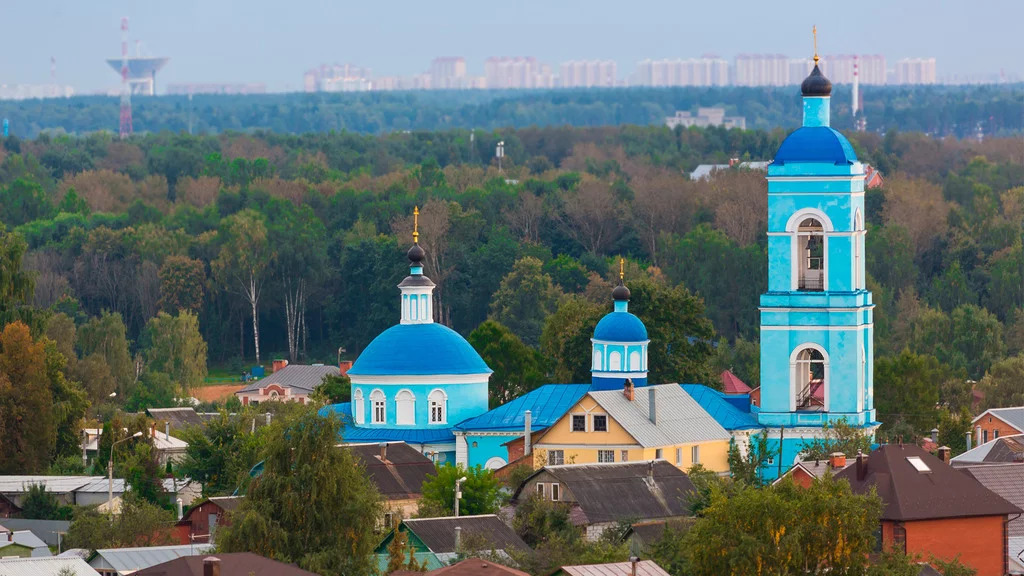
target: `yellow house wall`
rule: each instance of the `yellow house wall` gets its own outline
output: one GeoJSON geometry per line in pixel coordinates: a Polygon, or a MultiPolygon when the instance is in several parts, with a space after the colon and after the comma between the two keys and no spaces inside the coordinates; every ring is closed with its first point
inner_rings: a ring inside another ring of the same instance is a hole
{"type": "MultiPolygon", "coordinates": [[[[656,449],[661,448],[663,458],[685,471],[694,465],[691,459],[693,443],[644,448],[617,422],[608,416],[608,432],[592,432],[592,415],[607,414],[588,394],[552,426],[534,443],[535,464],[537,468],[547,465],[548,450],[563,450],[565,464],[579,464],[598,463],[598,450],[615,450],[615,462],[622,462],[622,452],[626,450],[628,461],[653,460],[656,456],[656,449]],[[587,432],[574,432],[570,429],[573,414],[588,414],[587,432]],[[677,447],[682,449],[682,463],[678,465],[675,456],[677,447]]],[[[727,457],[729,442],[725,439],[700,443],[699,458],[702,465],[709,470],[723,473],[728,471],[727,457]]]]}

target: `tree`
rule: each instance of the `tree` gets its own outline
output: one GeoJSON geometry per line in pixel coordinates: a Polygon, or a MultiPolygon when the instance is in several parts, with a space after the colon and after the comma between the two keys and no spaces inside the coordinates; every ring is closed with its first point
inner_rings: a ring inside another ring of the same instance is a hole
{"type": "Polygon", "coordinates": [[[193,479],[203,485],[204,495],[209,496],[229,495],[242,484],[252,467],[259,462],[270,434],[276,432],[276,427],[255,427],[255,418],[265,419],[264,414],[257,414],[255,409],[248,408],[232,415],[224,411],[206,423],[205,427],[189,427],[182,431],[181,438],[189,443],[184,459],[178,467],[182,475],[193,479]]]}
{"type": "Polygon", "coordinates": [[[129,491],[122,498],[120,513],[111,518],[108,514],[98,512],[95,507],[79,507],[76,512],[63,542],[66,548],[80,548],[91,550],[110,548],[137,547],[168,545],[174,543],[173,530],[174,518],[171,512],[148,502],[129,491]]]}
{"type": "Polygon", "coordinates": [[[59,457],[77,455],[80,445],[81,425],[84,419],[89,403],[87,392],[79,383],[66,378],[67,363],[63,354],[59,352],[54,342],[45,337],[40,340],[44,346],[47,379],[49,383],[52,400],[52,416],[55,429],[55,439],[54,456],[59,457]]]}
{"type": "Polygon", "coordinates": [[[827,460],[832,453],[841,453],[851,457],[861,452],[867,454],[871,451],[872,438],[862,429],[849,424],[846,419],[843,418],[834,422],[827,422],[823,425],[820,436],[805,444],[803,450],[805,459],[822,460],[827,460]]]}
{"type": "Polygon", "coordinates": [[[348,449],[336,447],[340,429],[340,419],[307,411],[295,419],[278,423],[266,446],[263,474],[253,480],[239,509],[232,513],[231,525],[222,527],[218,539],[219,548],[227,552],[252,552],[277,560],[296,563],[304,569],[328,576],[370,573],[375,563],[372,554],[377,542],[372,533],[382,510],[379,495],[348,449]]]}
{"type": "Polygon", "coordinates": [[[937,310],[928,309],[921,313],[915,321],[911,350],[923,354],[932,354],[943,364],[955,370],[964,370],[969,378],[979,380],[993,363],[1003,358],[1004,344],[1002,338],[1002,326],[997,318],[985,309],[972,304],[957,306],[948,316],[937,310]]]}
{"type": "Polygon", "coordinates": [[[144,352],[147,370],[167,374],[179,387],[181,397],[188,396],[190,390],[201,387],[207,375],[207,345],[200,334],[198,318],[195,314],[184,310],[179,310],[174,317],[162,311],[147,323],[143,338],[145,347],[144,352]]]}
{"type": "Polygon", "coordinates": [[[671,287],[661,282],[640,278],[629,283],[631,294],[630,311],[640,318],[646,326],[650,343],[648,347],[649,363],[649,380],[656,382],[707,382],[712,379],[711,364],[715,334],[712,324],[705,315],[703,300],[692,294],[683,286],[671,287]]]}
{"type": "Polygon", "coordinates": [[[23,238],[17,233],[5,231],[4,226],[0,223],[0,324],[16,319],[20,307],[29,302],[34,290],[34,283],[31,275],[26,271],[22,271],[22,262],[27,246],[23,238]]]}
{"type": "Polygon", "coordinates": [[[0,189],[0,221],[14,227],[33,221],[50,217],[54,209],[53,205],[40,185],[35,181],[18,178],[5,189],[0,189]]]}
{"type": "Polygon", "coordinates": [[[909,423],[918,434],[927,434],[936,424],[936,406],[939,400],[939,385],[947,375],[935,357],[927,355],[918,355],[905,348],[896,358],[881,357],[876,359],[874,372],[875,404],[878,416],[884,426],[891,427],[901,421],[909,423]]]}
{"type": "Polygon", "coordinates": [[[505,326],[493,320],[487,320],[475,329],[468,337],[469,342],[493,371],[490,377],[489,395],[491,407],[499,406],[536,388],[544,382],[543,358],[538,351],[526,345],[505,326]]]}
{"type": "Polygon", "coordinates": [[[985,394],[984,403],[987,408],[993,408],[1024,405],[1024,354],[1015,357],[1006,359],[993,364],[984,378],[980,381],[978,386],[985,394]]]}
{"type": "Polygon", "coordinates": [[[539,344],[545,320],[556,310],[560,293],[549,276],[542,271],[543,264],[539,259],[528,256],[515,262],[512,270],[502,280],[499,288],[492,297],[490,318],[506,326],[527,345],[535,346],[539,344]]]}
{"type": "Polygon", "coordinates": [[[43,342],[34,342],[26,325],[20,322],[14,322],[5,326],[0,336],[0,428],[3,432],[3,441],[0,445],[0,473],[11,474],[25,474],[40,473],[45,470],[55,449],[56,433],[53,416],[53,396],[47,376],[46,352],[43,342]]]}
{"type": "Polygon", "coordinates": [[[136,374],[135,365],[130,355],[126,327],[120,314],[105,311],[98,317],[92,318],[78,329],[78,344],[83,359],[93,354],[99,354],[108,367],[116,383],[118,397],[123,400],[128,396],[135,382],[136,374]]]}
{"type": "Polygon", "coordinates": [[[55,496],[47,491],[44,484],[30,484],[21,505],[21,517],[27,519],[50,520],[69,520],[71,515],[71,507],[62,506],[55,496]]]}
{"type": "Polygon", "coordinates": [[[349,377],[343,374],[335,375],[324,375],[322,382],[313,392],[310,397],[314,401],[321,405],[325,405],[336,404],[350,401],[351,393],[351,382],[349,377]]]}
{"type": "Polygon", "coordinates": [[[418,517],[449,516],[453,514],[454,508],[456,479],[467,477],[466,481],[461,483],[462,498],[459,505],[459,515],[467,515],[492,514],[497,513],[500,500],[500,484],[491,471],[478,466],[467,469],[461,464],[457,466],[447,463],[438,467],[435,475],[428,475],[422,486],[423,496],[419,504],[418,517]]]}
{"type": "Polygon", "coordinates": [[[270,244],[266,225],[262,216],[253,210],[244,210],[225,219],[222,229],[224,240],[217,258],[211,264],[214,275],[224,287],[243,296],[251,310],[256,363],[260,363],[259,305],[266,273],[274,254],[270,244]]]}
{"type": "Polygon", "coordinates": [[[590,381],[592,346],[591,340],[594,330],[604,311],[601,306],[580,296],[573,295],[562,298],[555,312],[547,318],[541,337],[541,350],[543,355],[551,364],[552,376],[556,382],[569,383],[584,383],[590,381]]]}
{"type": "Polygon", "coordinates": [[[562,228],[567,235],[578,243],[585,251],[595,254],[602,255],[617,239],[621,228],[620,211],[610,186],[604,181],[586,176],[578,185],[577,189],[565,196],[561,213],[562,228]]]}
{"type": "Polygon", "coordinates": [[[204,286],[206,282],[206,276],[203,262],[183,256],[173,255],[167,257],[159,269],[160,289],[160,299],[158,303],[159,308],[169,314],[174,314],[181,310],[185,310],[197,314],[201,311],[203,304],[204,286]]]}
{"type": "Polygon", "coordinates": [[[749,444],[742,450],[733,437],[730,442],[727,458],[729,465],[730,474],[733,480],[751,486],[761,486],[763,482],[762,473],[770,460],[778,455],[769,449],[766,434],[762,432],[749,437],[749,444]]]}

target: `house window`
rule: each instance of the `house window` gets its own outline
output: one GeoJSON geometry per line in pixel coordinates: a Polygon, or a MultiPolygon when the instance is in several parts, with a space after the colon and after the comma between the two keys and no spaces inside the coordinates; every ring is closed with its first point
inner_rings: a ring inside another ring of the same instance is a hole
{"type": "Polygon", "coordinates": [[[564,454],[563,450],[550,450],[548,453],[548,465],[560,465],[564,464],[564,454]]]}
{"type": "Polygon", "coordinates": [[[586,414],[573,414],[571,417],[571,432],[586,432],[586,414]]]}
{"type": "Polygon", "coordinates": [[[901,523],[894,524],[893,533],[894,549],[898,550],[906,554],[906,531],[904,525],[901,523]]]}
{"type": "Polygon", "coordinates": [[[607,415],[601,414],[596,414],[592,416],[593,420],[593,431],[598,432],[605,432],[608,430],[607,421],[607,415]]]}
{"type": "Polygon", "coordinates": [[[551,501],[559,501],[560,497],[560,487],[558,483],[551,483],[551,501]]]}
{"type": "Polygon", "coordinates": [[[796,355],[793,368],[794,374],[795,410],[800,411],[823,411],[825,407],[825,400],[828,383],[827,378],[827,363],[821,351],[811,347],[802,348],[796,355]]]}
{"type": "Polygon", "coordinates": [[[372,406],[372,423],[377,424],[382,424],[386,423],[386,399],[384,393],[379,388],[371,392],[370,398],[372,406]]]}
{"type": "Polygon", "coordinates": [[[682,466],[683,462],[682,461],[682,448],[676,448],[676,465],[678,466],[682,466]]]}
{"type": "Polygon", "coordinates": [[[353,393],[353,401],[352,405],[354,421],[358,425],[364,424],[365,420],[365,416],[364,395],[362,389],[356,389],[353,393]]]}
{"type": "Polygon", "coordinates": [[[447,395],[443,390],[435,389],[429,394],[430,420],[430,424],[441,424],[446,423],[447,403],[447,395]]]}
{"type": "Polygon", "coordinates": [[[597,458],[599,463],[612,463],[615,461],[614,454],[614,450],[597,450],[597,458]]]}
{"type": "Polygon", "coordinates": [[[543,483],[537,483],[536,486],[536,493],[542,498],[544,498],[546,494],[545,488],[545,484],[543,483]]]}
{"type": "Polygon", "coordinates": [[[655,454],[655,459],[662,459],[663,457],[663,450],[659,448],[660,449],[656,449],[655,454]]]}
{"type": "Polygon", "coordinates": [[[628,460],[628,450],[622,450],[620,456],[621,463],[622,462],[627,462],[628,460]]]}
{"type": "Polygon", "coordinates": [[[415,425],[415,397],[411,391],[407,390],[400,390],[396,396],[396,424],[401,425],[415,425]]]}
{"type": "Polygon", "coordinates": [[[987,443],[988,441],[988,432],[987,430],[983,430],[983,443],[987,443]]]}
{"type": "Polygon", "coordinates": [[[994,429],[993,432],[993,439],[998,439],[999,437],[999,431],[998,429],[994,429]]]}
{"type": "Polygon", "coordinates": [[[695,445],[691,447],[691,465],[695,465],[700,463],[700,445],[695,445]]]}
{"type": "Polygon", "coordinates": [[[394,527],[394,512],[386,512],[384,515],[384,524],[385,530],[389,529],[394,527]]]}

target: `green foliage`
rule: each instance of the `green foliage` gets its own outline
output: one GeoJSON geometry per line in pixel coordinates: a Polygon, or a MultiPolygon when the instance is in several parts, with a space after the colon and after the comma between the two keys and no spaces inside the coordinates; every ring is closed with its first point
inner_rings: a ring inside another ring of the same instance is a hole
{"type": "MultiPolygon", "coordinates": [[[[905,349],[895,358],[880,357],[875,360],[874,381],[876,411],[886,430],[901,422],[908,423],[919,435],[925,435],[936,426],[937,419],[936,406],[939,400],[939,388],[936,384],[943,381],[946,375],[938,360],[932,356],[915,354],[905,349]]],[[[913,438],[907,438],[908,443],[913,438]]]]}
{"type": "Polygon", "coordinates": [[[43,342],[34,342],[26,325],[20,322],[5,325],[0,336],[0,428],[3,432],[3,440],[0,444],[0,474],[23,474],[40,473],[45,470],[55,450],[57,430],[53,416],[54,398],[48,378],[46,352],[43,342]]]}
{"type": "Polygon", "coordinates": [[[161,298],[158,304],[161,309],[169,314],[173,314],[183,310],[197,314],[202,310],[206,278],[205,269],[202,261],[181,256],[174,255],[167,258],[161,266],[159,271],[160,289],[161,298]]]}
{"type": "Polygon", "coordinates": [[[468,480],[461,483],[462,497],[459,504],[459,515],[496,514],[500,503],[500,484],[491,471],[478,466],[467,469],[461,465],[455,466],[450,463],[437,466],[436,474],[428,475],[422,486],[422,498],[419,504],[418,517],[436,517],[451,516],[454,512],[456,479],[464,477],[468,480]]]}
{"type": "Polygon", "coordinates": [[[63,540],[65,548],[81,548],[94,551],[98,549],[168,545],[174,543],[173,530],[174,518],[172,513],[140,498],[129,491],[123,497],[119,514],[111,516],[97,511],[95,507],[80,507],[76,509],[69,529],[63,540]]]}
{"type": "Polygon", "coordinates": [[[1024,405],[1024,355],[1002,360],[993,364],[986,375],[978,384],[979,389],[985,394],[984,403],[985,407],[990,408],[1024,405]]]}
{"type": "Polygon", "coordinates": [[[0,223],[0,322],[7,322],[17,318],[17,314],[21,307],[29,301],[34,289],[34,282],[31,274],[22,270],[22,260],[27,248],[25,241],[19,234],[5,231],[4,226],[0,223]]]}
{"type": "Polygon", "coordinates": [[[506,326],[527,345],[533,346],[539,345],[546,318],[556,310],[560,293],[550,277],[544,273],[542,262],[536,258],[528,256],[515,262],[513,268],[502,280],[499,289],[495,292],[490,307],[491,313],[489,318],[506,326]]]}
{"type": "Polygon", "coordinates": [[[249,470],[261,460],[263,451],[270,434],[276,431],[276,427],[255,427],[255,419],[265,420],[265,415],[251,407],[233,414],[223,411],[206,423],[205,427],[189,427],[181,431],[181,438],[189,443],[184,460],[177,466],[180,473],[202,484],[205,497],[231,495],[248,477],[249,470]]]}
{"type": "Polygon", "coordinates": [[[568,296],[562,299],[554,313],[547,318],[541,337],[541,353],[551,364],[551,374],[554,382],[567,383],[581,383],[590,381],[592,346],[591,339],[596,326],[605,311],[598,305],[580,296],[568,296]]]}
{"type": "Polygon", "coordinates": [[[865,430],[849,424],[846,418],[833,422],[828,422],[822,427],[821,436],[804,444],[803,454],[806,459],[819,460],[827,460],[832,453],[840,453],[852,457],[861,452],[867,454],[871,451],[872,438],[865,430]]]}
{"type": "Polygon", "coordinates": [[[192,389],[201,386],[207,374],[207,346],[200,333],[198,317],[193,313],[180,309],[174,317],[162,311],[148,322],[144,336],[144,341],[147,370],[168,375],[177,386],[179,397],[186,397],[192,389]]]}
{"type": "Polygon", "coordinates": [[[342,403],[350,401],[351,391],[351,381],[347,375],[326,375],[321,383],[310,396],[313,401],[321,405],[342,403]]]}
{"type": "Polygon", "coordinates": [[[532,390],[544,383],[545,375],[543,368],[544,358],[537,350],[526,345],[508,328],[494,320],[487,320],[479,325],[468,337],[469,342],[493,371],[489,381],[489,403],[491,407],[499,406],[532,390]]]}
{"type": "Polygon", "coordinates": [[[78,329],[78,347],[83,358],[97,353],[102,357],[116,383],[117,396],[122,399],[127,398],[135,382],[135,370],[129,350],[126,327],[120,314],[105,311],[100,316],[92,318],[78,329]]]}
{"type": "Polygon", "coordinates": [[[357,465],[350,451],[336,446],[341,420],[307,411],[293,419],[279,419],[266,445],[264,470],[261,476],[253,481],[241,506],[233,513],[230,526],[223,526],[218,537],[218,548],[226,552],[251,552],[281,561],[297,563],[301,568],[329,576],[370,573],[374,568],[373,552],[377,542],[372,533],[382,510],[380,497],[374,486],[357,465]]]}
{"type": "MultiPolygon", "coordinates": [[[[763,485],[762,473],[770,460],[779,456],[768,448],[767,435],[763,432],[749,436],[749,443],[743,451],[734,438],[731,438],[727,456],[730,474],[734,482],[750,486],[759,486],[763,485]]],[[[708,505],[706,501],[698,500],[697,504],[704,507],[708,505]]],[[[704,500],[707,499],[708,494],[702,494],[704,500]]]]}
{"type": "Polygon", "coordinates": [[[30,484],[21,505],[21,517],[28,519],[51,520],[67,520],[71,518],[71,507],[61,505],[55,496],[47,491],[44,484],[30,484]]]}

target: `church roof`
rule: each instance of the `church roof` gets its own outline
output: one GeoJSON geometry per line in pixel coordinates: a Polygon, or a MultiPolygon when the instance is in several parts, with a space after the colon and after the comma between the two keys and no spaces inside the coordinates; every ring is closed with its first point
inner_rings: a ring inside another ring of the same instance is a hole
{"type": "Polygon", "coordinates": [[[594,332],[594,340],[617,342],[639,342],[649,340],[646,328],[642,321],[636,316],[628,312],[621,312],[615,311],[604,316],[597,325],[594,332]]]}
{"type": "Polygon", "coordinates": [[[788,162],[829,163],[841,165],[855,164],[858,160],[851,144],[841,133],[827,126],[805,126],[796,130],[785,139],[777,151],[774,161],[774,165],[783,165],[788,162]]]}
{"type": "Polygon", "coordinates": [[[479,416],[465,420],[454,427],[458,431],[523,431],[525,427],[524,411],[531,410],[531,430],[536,431],[549,427],[559,419],[589,391],[591,384],[547,384],[479,416]]]}
{"type": "Polygon", "coordinates": [[[393,326],[376,337],[359,356],[347,374],[351,376],[369,376],[475,374],[490,374],[491,370],[471,345],[459,334],[446,326],[435,323],[401,324],[393,326]]]}
{"type": "Polygon", "coordinates": [[[321,416],[332,414],[341,417],[343,424],[342,437],[346,443],[404,442],[411,444],[423,444],[450,443],[454,442],[454,436],[451,428],[407,429],[393,429],[377,427],[358,427],[352,422],[351,413],[351,402],[347,402],[324,406],[318,411],[321,416]]]}

